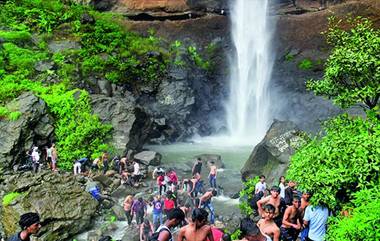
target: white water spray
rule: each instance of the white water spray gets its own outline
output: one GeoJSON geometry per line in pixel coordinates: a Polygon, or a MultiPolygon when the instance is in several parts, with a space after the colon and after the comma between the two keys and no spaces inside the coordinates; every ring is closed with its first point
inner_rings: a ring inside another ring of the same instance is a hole
{"type": "Polygon", "coordinates": [[[271,119],[269,111],[270,105],[270,98],[268,92],[268,85],[270,81],[273,64],[273,57],[271,53],[271,45],[273,26],[270,21],[268,15],[268,4],[269,0],[235,0],[231,10],[232,32],[232,36],[236,51],[236,55],[232,58],[231,63],[230,96],[226,108],[228,129],[230,134],[231,142],[241,144],[257,144],[263,137],[270,124],[271,119]]]}

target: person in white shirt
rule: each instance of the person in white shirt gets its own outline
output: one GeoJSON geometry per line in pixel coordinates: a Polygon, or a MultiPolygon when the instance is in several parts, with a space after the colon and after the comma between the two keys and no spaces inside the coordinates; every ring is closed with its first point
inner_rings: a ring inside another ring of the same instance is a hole
{"type": "Polygon", "coordinates": [[[305,214],[303,219],[304,225],[309,227],[309,231],[308,236],[309,240],[316,241],[323,241],[326,233],[326,227],[327,221],[329,214],[329,212],[327,208],[322,206],[313,206],[309,205],[305,210],[305,214]]]}
{"type": "Polygon", "coordinates": [[[264,175],[260,175],[260,181],[256,184],[255,189],[255,194],[260,193],[258,192],[263,192],[265,197],[266,192],[266,188],[267,188],[265,181],[265,177],[264,175]]]}
{"type": "Polygon", "coordinates": [[[141,176],[140,167],[139,163],[135,160],[133,160],[133,164],[134,170],[132,174],[132,177],[135,185],[139,183],[138,182],[140,181],[141,176]]]}
{"type": "Polygon", "coordinates": [[[280,192],[280,196],[283,198],[285,198],[285,188],[286,190],[285,181],[286,183],[285,178],[284,176],[281,176],[279,180],[279,186],[281,191],[280,192]]]}
{"type": "Polygon", "coordinates": [[[33,147],[33,150],[31,155],[33,163],[33,170],[36,174],[37,173],[39,169],[39,165],[40,155],[38,151],[38,147],[33,147]]]}

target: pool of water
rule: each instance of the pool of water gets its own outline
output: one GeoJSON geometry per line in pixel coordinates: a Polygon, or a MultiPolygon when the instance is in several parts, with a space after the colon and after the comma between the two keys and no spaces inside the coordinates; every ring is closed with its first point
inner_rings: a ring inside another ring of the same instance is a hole
{"type": "Polygon", "coordinates": [[[195,156],[203,154],[215,154],[220,155],[225,166],[226,171],[240,172],[240,170],[249,156],[253,148],[252,146],[243,146],[223,145],[211,144],[207,142],[195,142],[191,143],[179,143],[167,145],[149,145],[144,147],[162,154],[162,163],[165,165],[176,163],[185,163],[190,160],[194,160],[195,156]]]}

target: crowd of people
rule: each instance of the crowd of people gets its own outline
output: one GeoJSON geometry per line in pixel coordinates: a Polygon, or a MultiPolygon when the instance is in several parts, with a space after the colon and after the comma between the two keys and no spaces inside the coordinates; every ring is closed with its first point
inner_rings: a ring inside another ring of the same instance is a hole
{"type": "MultiPolygon", "coordinates": [[[[176,230],[177,240],[200,241],[206,240],[213,241],[231,240],[229,236],[215,226],[215,212],[211,199],[217,195],[217,179],[218,169],[214,161],[208,163],[207,179],[208,185],[203,182],[202,175],[203,161],[198,157],[192,168],[191,177],[185,177],[180,180],[175,170],[170,168],[166,170],[162,167],[156,167],[152,173],[153,180],[152,184],[153,198],[136,197],[129,195],[124,199],[123,206],[129,227],[139,230],[140,241],[157,240],[164,241],[173,239],[173,228],[179,226],[176,230]],[[152,207],[152,214],[147,214],[148,206],[152,207]]],[[[302,192],[296,189],[297,185],[293,180],[286,181],[284,176],[279,178],[278,186],[272,186],[269,190],[265,181],[265,176],[261,175],[253,193],[248,198],[248,202],[253,210],[253,215],[260,218],[256,223],[248,217],[241,220],[240,227],[241,240],[248,241],[266,240],[281,241],[322,241],[326,231],[326,224],[329,213],[325,207],[309,205],[311,194],[306,191],[302,192]]],[[[139,161],[132,159],[115,157],[110,160],[108,152],[104,152],[100,157],[95,159],[91,163],[88,158],[84,157],[74,161],[74,175],[85,174],[95,172],[105,174],[109,169],[113,169],[120,174],[123,184],[137,187],[143,176],[139,161]]],[[[20,223],[22,231],[14,235],[8,240],[12,241],[29,240],[29,236],[36,233],[41,227],[38,214],[29,213],[21,216],[20,223]]],[[[54,144],[48,146],[43,156],[51,170],[57,171],[57,151],[54,144]]],[[[33,171],[38,172],[41,157],[38,148],[34,146],[28,154],[33,164],[33,171]]],[[[98,187],[89,187],[88,192],[99,201],[106,199],[98,187]]]]}
{"type": "MultiPolygon", "coordinates": [[[[153,189],[155,194],[152,200],[145,200],[141,197],[135,199],[132,195],[128,195],[123,202],[124,209],[128,223],[131,226],[135,225],[140,231],[140,240],[151,240],[155,230],[166,232],[169,229],[164,220],[168,220],[172,212],[179,209],[183,214],[183,218],[178,224],[181,228],[178,234],[180,236],[183,232],[184,238],[187,229],[181,229],[186,227],[191,228],[194,224],[193,220],[199,220],[198,226],[203,226],[207,224],[208,216],[210,216],[209,222],[210,224],[207,229],[212,231],[206,233],[205,237],[211,235],[223,234],[224,233],[213,226],[215,219],[215,212],[211,201],[213,197],[217,195],[216,183],[217,173],[217,168],[214,161],[209,162],[209,172],[208,179],[210,188],[206,191],[201,175],[203,162],[199,157],[193,165],[191,178],[185,177],[180,181],[176,172],[173,168],[165,171],[163,167],[156,167],[152,173],[152,177],[155,182],[153,189]],[[152,216],[148,220],[147,207],[152,206],[152,216]]],[[[193,239],[185,239],[188,240],[195,240],[193,239]]]]}

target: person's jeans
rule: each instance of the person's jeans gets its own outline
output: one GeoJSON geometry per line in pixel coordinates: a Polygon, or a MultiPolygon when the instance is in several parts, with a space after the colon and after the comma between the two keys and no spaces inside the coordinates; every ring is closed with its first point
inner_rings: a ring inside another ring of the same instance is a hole
{"type": "Polygon", "coordinates": [[[301,241],[307,241],[308,239],[307,240],[309,229],[309,227],[305,227],[307,228],[302,229],[301,234],[301,241]]]}
{"type": "Polygon", "coordinates": [[[144,211],[140,211],[136,213],[136,222],[138,225],[143,223],[144,219],[144,211]]]}
{"type": "Polygon", "coordinates": [[[214,175],[209,175],[209,181],[210,187],[215,188],[217,188],[216,181],[216,176],[214,175]]]}
{"type": "Polygon", "coordinates": [[[215,220],[215,215],[213,206],[211,202],[209,200],[207,203],[203,204],[203,208],[205,209],[207,208],[209,210],[210,214],[210,224],[214,224],[215,220]]]}
{"type": "Polygon", "coordinates": [[[128,225],[131,225],[133,217],[133,213],[130,209],[129,211],[125,211],[126,217],[127,217],[128,225]]]}
{"type": "Polygon", "coordinates": [[[162,212],[155,214],[154,212],[153,214],[153,218],[154,230],[156,230],[159,226],[163,224],[163,216],[162,212]]]}

